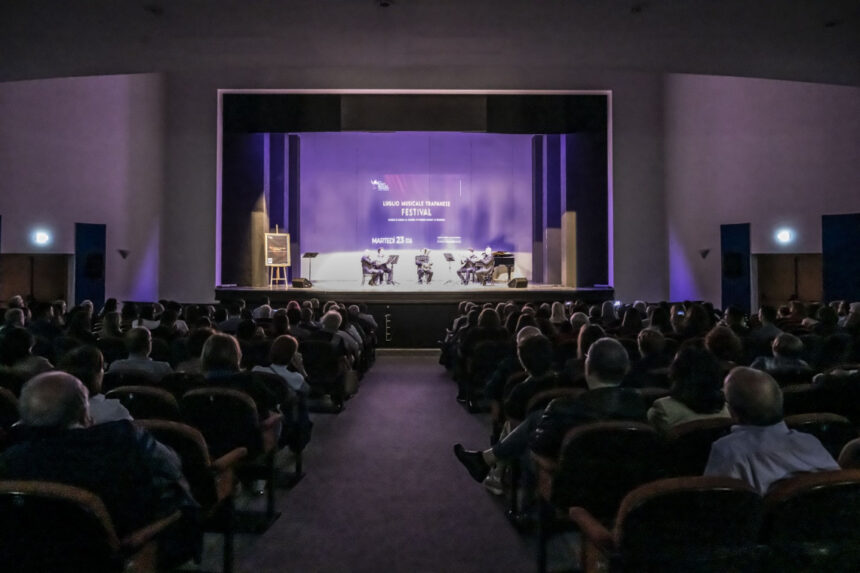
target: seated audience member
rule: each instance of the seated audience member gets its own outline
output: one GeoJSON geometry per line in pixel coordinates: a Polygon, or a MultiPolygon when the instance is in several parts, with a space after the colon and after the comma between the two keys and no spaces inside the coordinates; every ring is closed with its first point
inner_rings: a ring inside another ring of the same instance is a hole
{"type": "Polygon", "coordinates": [[[293,436],[294,449],[300,449],[308,442],[313,424],[310,420],[308,408],[306,399],[311,389],[305,378],[301,354],[298,351],[298,342],[293,336],[283,335],[274,340],[271,347],[269,366],[255,366],[253,372],[269,372],[275,374],[283,379],[290,395],[298,397],[295,407],[292,412],[284,411],[285,419],[285,431],[293,436]]]}
{"type": "Polygon", "coordinates": [[[58,366],[62,370],[80,380],[87,389],[89,398],[88,403],[90,417],[93,424],[98,424],[120,420],[133,420],[132,416],[119,400],[106,398],[102,392],[102,383],[104,371],[104,361],[102,353],[96,348],[91,346],[81,346],[69,352],[63,357],[58,366]]]}
{"type": "Polygon", "coordinates": [[[262,328],[258,327],[252,319],[245,319],[240,322],[236,330],[235,336],[239,344],[242,351],[242,360],[241,367],[244,369],[249,369],[256,365],[266,365],[268,362],[268,358],[271,341],[266,338],[262,328]]]}
{"type": "Polygon", "coordinates": [[[152,360],[149,356],[152,350],[152,341],[150,331],[143,327],[134,327],[124,337],[129,356],[125,359],[119,359],[110,364],[108,372],[137,372],[146,374],[155,382],[173,371],[169,363],[165,362],[152,360]]]}
{"type": "MultiPolygon", "coordinates": [[[[178,455],[126,420],[96,425],[90,425],[87,389],[78,379],[64,372],[49,372],[35,377],[24,386],[19,403],[22,423],[13,430],[13,444],[0,456],[0,479],[53,481],[84,488],[99,496],[111,517],[120,538],[144,526],[179,509],[193,513],[196,504],[189,492],[178,455]]],[[[187,531],[192,520],[187,513],[184,527],[173,527],[165,533],[159,546],[159,558],[163,565],[177,565],[189,559],[199,538],[187,531]]]]}
{"type": "Polygon", "coordinates": [[[716,326],[709,331],[704,340],[705,346],[718,360],[723,372],[723,377],[733,368],[738,365],[743,357],[743,345],[738,335],[729,328],[725,326],[716,326]]]}
{"type": "Polygon", "coordinates": [[[673,323],[670,317],[670,313],[668,308],[660,305],[651,307],[651,316],[648,322],[649,328],[658,330],[666,336],[674,333],[673,323]]]}
{"type": "Polygon", "coordinates": [[[759,356],[752,362],[751,367],[755,369],[762,370],[771,373],[775,372],[798,371],[806,371],[810,370],[809,365],[803,360],[800,357],[803,351],[803,343],[798,337],[788,333],[783,332],[774,339],[772,345],[773,357],[763,356],[759,356]]]}
{"type": "Polygon", "coordinates": [[[83,305],[74,309],[70,312],[67,324],[67,336],[80,344],[87,345],[97,345],[97,337],[92,333],[91,326],[91,312],[83,305]]]}
{"type": "Polygon", "coordinates": [[[561,398],[553,400],[543,412],[533,412],[510,433],[489,449],[482,451],[466,451],[461,444],[454,445],[454,453],[476,481],[482,482],[487,476],[491,467],[499,460],[506,461],[524,456],[529,449],[537,455],[553,458],[557,458],[565,433],[575,426],[595,421],[612,419],[645,421],[646,407],[638,391],[620,386],[629,367],[629,360],[626,350],[616,339],[602,338],[590,346],[585,365],[585,375],[589,390],[575,398],[561,398]]]}
{"type": "Polygon", "coordinates": [[[321,317],[321,328],[311,333],[307,340],[320,340],[329,342],[335,350],[335,353],[339,356],[344,356],[349,358],[350,363],[352,363],[358,350],[357,344],[350,338],[339,330],[342,318],[339,312],[335,311],[328,311],[321,317]]]}
{"type": "Polygon", "coordinates": [[[837,311],[829,306],[823,306],[818,309],[816,316],[817,320],[811,329],[813,333],[822,336],[831,336],[839,331],[837,311]]]}
{"type": "Polygon", "coordinates": [[[625,337],[632,338],[637,336],[642,329],[642,321],[641,316],[637,310],[632,308],[628,308],[624,310],[621,323],[619,327],[615,329],[615,335],[619,337],[625,337]]]}
{"type": "Polygon", "coordinates": [[[742,479],[764,496],[773,483],[799,473],[838,470],[839,466],[818,440],[810,434],[789,429],[783,421],[783,397],[779,386],[773,378],[765,372],[739,366],[731,371],[724,381],[724,391],[731,415],[736,424],[729,435],[714,442],[704,474],[708,476],[724,476],[742,479]]]}
{"type": "Polygon", "coordinates": [[[554,301],[551,306],[551,311],[549,319],[551,323],[552,322],[557,329],[564,323],[568,323],[568,319],[565,311],[565,307],[563,303],[559,301],[554,301]]]}
{"type": "Polygon", "coordinates": [[[53,307],[48,303],[37,303],[33,305],[33,314],[28,328],[36,339],[36,344],[34,348],[34,353],[51,358],[51,351],[55,340],[62,335],[62,331],[53,321],[53,307]]]}
{"type": "Polygon", "coordinates": [[[693,303],[684,311],[686,312],[678,332],[681,338],[686,339],[704,337],[711,328],[712,324],[711,317],[706,310],[701,304],[693,303]]]}
{"type": "Polygon", "coordinates": [[[358,349],[357,355],[359,357],[364,346],[364,334],[360,327],[352,323],[348,311],[341,305],[334,309],[341,315],[341,323],[338,330],[346,337],[354,342],[357,349],[358,349]]]}
{"type": "Polygon", "coordinates": [[[62,299],[57,299],[52,302],[51,305],[53,309],[53,317],[52,321],[54,325],[61,329],[64,329],[66,325],[67,311],[67,303],[62,299]]]}
{"type": "Polygon", "coordinates": [[[860,334],[860,302],[852,302],[849,306],[849,313],[844,317],[844,321],[840,322],[840,326],[845,329],[845,331],[853,335],[857,335],[860,334]]]}
{"type": "Polygon", "coordinates": [[[775,323],[777,316],[776,310],[773,306],[764,305],[759,308],[758,316],[759,326],[750,330],[749,337],[752,342],[760,345],[765,343],[769,343],[783,332],[775,323]]]}
{"type": "Polygon", "coordinates": [[[271,372],[283,378],[291,393],[299,395],[307,395],[311,389],[302,373],[304,369],[301,356],[298,352],[298,342],[293,336],[283,335],[273,341],[270,352],[270,366],[255,366],[252,371],[271,372]]]}
{"type": "Polygon", "coordinates": [[[6,366],[13,372],[26,381],[36,375],[53,369],[53,365],[44,357],[32,354],[32,349],[35,343],[35,339],[30,331],[22,327],[12,327],[4,329],[0,336],[0,363],[6,366]]]}
{"type": "Polygon", "coordinates": [[[737,336],[742,337],[749,335],[750,329],[745,324],[745,316],[743,310],[736,306],[730,305],[725,310],[722,321],[722,325],[731,329],[737,336]]]}
{"type": "Polygon", "coordinates": [[[273,311],[271,319],[267,326],[269,327],[264,329],[267,337],[271,339],[277,338],[278,336],[292,334],[292,325],[297,323],[301,317],[301,310],[297,308],[288,309],[282,308],[273,311]]]}
{"type": "Polygon", "coordinates": [[[189,357],[188,359],[178,364],[176,370],[177,372],[198,373],[202,373],[201,362],[201,355],[203,347],[206,341],[215,331],[211,328],[203,327],[201,328],[196,328],[189,334],[187,349],[189,357]]]}
{"type": "Polygon", "coordinates": [[[608,300],[603,302],[600,308],[599,321],[590,321],[594,323],[598,323],[607,331],[612,330],[620,326],[620,321],[617,314],[617,310],[614,301],[608,300]]]}
{"type": "Polygon", "coordinates": [[[659,330],[648,328],[641,330],[637,337],[637,344],[641,358],[634,362],[624,382],[624,386],[637,388],[665,385],[661,378],[652,372],[664,368],[669,364],[669,360],[664,351],[666,342],[664,335],[659,330]]]}
{"type": "Polygon", "coordinates": [[[788,303],[787,313],[785,307],[780,307],[780,315],[777,320],[777,324],[781,329],[792,332],[802,328],[803,321],[807,316],[805,305],[800,300],[793,300],[788,303]]]}
{"type": "Polygon", "coordinates": [[[174,310],[168,307],[161,315],[159,321],[159,325],[151,331],[151,336],[162,339],[169,343],[182,335],[177,328],[176,325],[178,318],[178,313],[174,310]]]}
{"type": "Polygon", "coordinates": [[[526,379],[515,386],[508,395],[504,403],[505,416],[510,420],[520,421],[525,418],[528,401],[537,393],[557,387],[559,383],[559,377],[551,368],[553,351],[551,342],[543,335],[527,337],[518,344],[517,356],[527,375],[526,379]]]}
{"type": "MultiPolygon", "coordinates": [[[[490,376],[485,386],[485,397],[491,401],[494,418],[497,418],[505,398],[504,391],[506,383],[512,375],[522,371],[523,367],[521,362],[516,354],[513,353],[501,361],[490,376]]],[[[517,331],[516,340],[517,348],[525,342],[528,338],[542,335],[537,327],[532,325],[525,325],[517,331]]]]}
{"type": "Polygon", "coordinates": [[[711,353],[704,349],[688,346],[679,351],[669,368],[669,378],[672,384],[669,396],[657,399],[647,413],[648,420],[656,429],[665,432],[678,424],[694,420],[718,417],[729,418],[729,413],[722,394],[722,381],[723,377],[721,365],[711,353]]]}
{"type": "Polygon", "coordinates": [[[223,333],[216,333],[209,337],[204,344],[201,356],[201,364],[202,372],[208,385],[227,388],[244,392],[254,400],[260,420],[267,418],[271,413],[279,410],[278,398],[262,383],[258,382],[251,378],[238,379],[235,375],[239,373],[242,354],[238,341],[232,336],[223,333]]]}
{"type": "Polygon", "coordinates": [[[25,328],[25,314],[23,310],[19,308],[11,308],[4,313],[4,322],[2,326],[0,326],[0,334],[11,328],[25,328]]]}
{"type": "Polygon", "coordinates": [[[585,361],[589,349],[592,344],[606,335],[602,327],[596,324],[590,324],[582,327],[579,332],[577,358],[568,360],[561,373],[563,379],[568,383],[578,386],[584,386],[585,361]]]}
{"type": "Polygon", "coordinates": [[[475,348],[479,343],[487,341],[494,341],[503,342],[509,340],[509,333],[502,327],[500,318],[494,309],[488,308],[480,311],[476,325],[468,331],[462,341],[460,348],[460,357],[464,360],[468,360],[471,358],[475,348]]]}
{"type": "Polygon", "coordinates": [[[176,313],[177,318],[174,323],[174,327],[177,333],[182,337],[187,336],[190,332],[190,328],[188,322],[183,317],[188,317],[189,313],[195,321],[198,317],[194,311],[193,313],[194,305],[189,306],[187,309],[183,309],[182,305],[175,301],[169,301],[166,306],[166,310],[170,310],[176,313]]]}
{"type": "Polygon", "coordinates": [[[572,314],[570,318],[570,324],[574,333],[577,339],[582,327],[589,324],[589,319],[587,314],[581,311],[577,311],[572,314]]]}
{"type": "Polygon", "coordinates": [[[109,339],[122,339],[124,335],[122,329],[121,313],[114,311],[105,314],[102,320],[101,328],[98,334],[98,340],[109,339]]]}
{"type": "Polygon", "coordinates": [[[219,331],[230,334],[235,334],[239,324],[242,320],[242,310],[244,306],[243,301],[237,300],[228,302],[227,307],[227,317],[222,321],[218,323],[217,327],[219,331]]]}

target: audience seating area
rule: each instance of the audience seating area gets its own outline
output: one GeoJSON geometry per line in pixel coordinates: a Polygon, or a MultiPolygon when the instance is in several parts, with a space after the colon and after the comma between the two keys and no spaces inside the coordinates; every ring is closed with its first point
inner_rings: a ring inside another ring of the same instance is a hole
{"type": "MultiPolygon", "coordinates": [[[[91,414],[96,415],[95,397],[110,412],[108,420],[133,418],[137,427],[148,432],[179,455],[183,473],[199,506],[200,531],[223,533],[222,571],[234,569],[233,535],[237,532],[261,534],[281,515],[275,510],[276,491],[289,489],[304,477],[303,449],[313,446],[311,413],[341,413],[375,360],[376,322],[364,309],[330,302],[321,307],[316,301],[274,309],[265,304],[252,310],[239,300],[224,306],[182,306],[172,302],[121,305],[110,299],[99,312],[86,302],[68,312],[52,312],[60,306],[15,298],[10,301],[0,331],[0,452],[16,444],[15,424],[19,419],[18,399],[27,380],[56,368],[77,376],[89,390],[91,414]],[[237,510],[236,496],[254,497],[265,493],[265,511],[237,510]],[[217,336],[229,335],[226,354],[206,345],[217,336]],[[289,465],[276,466],[276,456],[290,460],[289,465]]],[[[159,537],[177,517],[164,518],[122,540],[117,538],[105,506],[96,495],[69,484],[33,481],[4,481],[0,474],[0,566],[5,571],[156,571],[159,537]],[[43,538],[62,538],[55,551],[41,552],[43,538]]],[[[203,545],[199,545],[192,560],[201,562],[203,545]]]]}
{"type": "MultiPolygon", "coordinates": [[[[860,571],[860,557],[853,524],[860,509],[855,490],[860,487],[860,454],[860,307],[843,303],[805,305],[795,300],[782,309],[765,308],[751,317],[735,309],[718,310],[706,303],[607,305],[592,308],[578,302],[536,305],[460,303],[460,313],[440,339],[441,363],[457,383],[458,398],[468,414],[489,415],[488,442],[478,450],[497,443],[524,424],[541,424],[554,404],[578,399],[591,388],[584,368],[590,345],[603,336],[619,341],[628,355],[629,369],[618,386],[636,392],[649,411],[647,419],[618,421],[580,420],[567,432],[558,455],[535,453],[535,427],[529,425],[531,454],[496,465],[484,481],[485,488],[504,497],[504,507],[516,528],[537,533],[537,570],[547,570],[546,544],[560,531],[579,530],[581,543],[578,565],[586,571],[860,571]],[[733,423],[721,397],[709,407],[690,394],[690,387],[704,386],[704,376],[684,363],[680,353],[692,348],[707,355],[719,373],[709,390],[697,389],[719,397],[723,378],[738,365],[766,371],[781,386],[786,426],[815,436],[844,470],[788,478],[763,497],[749,485],[732,478],[703,477],[713,442],[729,434],[733,423]],[[519,337],[531,326],[552,343],[552,373],[532,375],[518,348],[525,343],[519,337]],[[653,413],[664,398],[687,404],[684,417],[667,422],[653,413]],[[512,405],[526,396],[526,420],[510,416],[512,405]],[[852,530],[841,543],[831,531],[844,525],[852,530]]],[[[475,466],[460,458],[471,474],[475,466]]]]}
{"type": "MultiPolygon", "coordinates": [[[[460,303],[460,314],[441,336],[439,361],[453,379],[464,416],[476,416],[486,427],[487,446],[507,444],[527,429],[528,447],[494,466],[484,482],[516,529],[536,546],[535,569],[548,571],[548,547],[569,531],[578,532],[579,550],[569,558],[570,568],[586,571],[860,571],[860,397],[860,307],[792,304],[783,309],[764,308],[754,316],[693,302],[590,306],[575,301],[542,305],[460,303]],[[781,389],[785,425],[816,437],[842,470],[790,476],[761,494],[748,483],[725,477],[703,477],[713,443],[731,432],[732,420],[721,395],[722,380],[734,367],[749,366],[769,373],[781,389]],[[589,355],[607,337],[625,359],[615,381],[596,384],[589,355]],[[563,410],[567,426],[542,426],[549,411],[563,410]],[[610,386],[620,392],[593,392],[610,386]],[[626,412],[615,417],[594,412],[626,412]]],[[[313,479],[313,467],[305,469],[304,450],[313,447],[311,414],[337,421],[375,361],[376,322],[361,306],[291,302],[283,309],[245,308],[241,300],[213,307],[164,302],[144,304],[108,302],[99,312],[85,303],[66,312],[61,305],[11,299],[0,332],[0,453],[20,440],[19,403],[26,381],[57,368],[77,376],[89,391],[93,415],[130,420],[176,452],[199,510],[198,528],[223,536],[221,567],[226,572],[234,570],[234,534],[262,535],[279,516],[277,496],[303,479],[313,479]],[[236,507],[242,497],[260,499],[259,511],[236,507]]],[[[0,563],[20,562],[21,571],[53,570],[61,552],[81,560],[81,570],[155,570],[159,543],[179,517],[167,516],[120,540],[100,498],[69,483],[0,480],[0,563]],[[85,535],[42,555],[27,545],[40,526],[34,515],[57,515],[56,527],[74,527],[85,535]]],[[[191,560],[200,563],[204,549],[200,545],[191,560]]]]}

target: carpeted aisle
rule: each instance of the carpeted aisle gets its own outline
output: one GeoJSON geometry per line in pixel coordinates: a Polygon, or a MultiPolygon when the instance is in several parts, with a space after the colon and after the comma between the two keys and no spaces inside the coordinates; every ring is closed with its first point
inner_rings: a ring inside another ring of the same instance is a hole
{"type": "Polygon", "coordinates": [[[534,571],[533,551],[507,522],[497,500],[471,479],[452,454],[452,444],[459,440],[473,448],[487,444],[485,424],[456,404],[454,384],[437,363],[437,354],[404,353],[381,353],[358,393],[340,415],[316,415],[313,440],[305,456],[306,478],[291,491],[279,491],[279,508],[284,514],[263,537],[240,536],[237,542],[237,570],[245,572],[319,571],[326,572],[503,572],[534,571]]]}

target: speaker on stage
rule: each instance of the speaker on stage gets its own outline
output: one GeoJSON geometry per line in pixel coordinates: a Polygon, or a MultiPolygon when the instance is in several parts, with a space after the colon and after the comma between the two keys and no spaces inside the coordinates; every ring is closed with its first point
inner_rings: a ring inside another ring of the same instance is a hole
{"type": "Polygon", "coordinates": [[[300,277],[292,280],[292,286],[295,288],[309,288],[313,286],[310,280],[300,277]]]}
{"type": "Polygon", "coordinates": [[[527,278],[522,277],[512,278],[508,284],[508,288],[526,288],[528,284],[527,278]]]}

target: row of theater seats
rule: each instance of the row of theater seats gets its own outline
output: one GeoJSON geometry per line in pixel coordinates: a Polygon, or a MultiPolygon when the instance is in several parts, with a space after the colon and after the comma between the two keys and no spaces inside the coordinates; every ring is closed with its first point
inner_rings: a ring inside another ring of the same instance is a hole
{"type": "MultiPolygon", "coordinates": [[[[860,492],[860,375],[828,378],[821,384],[810,384],[815,371],[775,373],[784,393],[787,426],[816,436],[844,470],[798,477],[779,484],[764,498],[741,480],[702,477],[713,442],[729,433],[732,421],[726,417],[682,423],[664,435],[647,423],[628,421],[597,422],[576,427],[566,433],[558,459],[551,459],[531,454],[536,469],[535,484],[525,484],[519,461],[508,464],[503,481],[508,515],[516,526],[529,525],[531,516],[523,511],[521,499],[537,498],[538,538],[538,571],[546,571],[548,541],[554,534],[573,528],[580,530],[583,546],[581,567],[583,571],[856,571],[860,565],[860,492]]],[[[478,342],[467,359],[452,354],[448,365],[473,412],[487,404],[482,395],[484,385],[500,363],[517,355],[513,342],[506,340],[478,342]]],[[[562,371],[562,387],[538,393],[527,403],[526,414],[542,410],[555,398],[574,398],[586,388],[572,387],[562,371]]],[[[668,368],[649,371],[649,386],[637,389],[647,406],[669,393],[668,368]]],[[[578,356],[574,340],[555,344],[555,362],[560,365],[578,356]]],[[[635,339],[618,338],[633,362],[640,357],[635,339]]],[[[667,337],[665,353],[671,357],[681,341],[667,337]]],[[[824,339],[811,334],[804,339],[811,350],[824,339]]],[[[512,376],[507,387],[526,378],[525,373],[512,376]]]]}
{"type": "MultiPolygon", "coordinates": [[[[135,424],[152,433],[157,440],[172,448],[181,459],[183,472],[200,507],[200,528],[205,532],[223,533],[222,571],[229,573],[234,567],[233,536],[236,530],[261,533],[280,515],[275,510],[277,431],[282,415],[278,413],[260,421],[253,400],[242,391],[220,388],[202,388],[186,392],[179,408],[172,395],[163,390],[139,386],[117,388],[108,396],[121,398],[137,417],[135,424]],[[267,500],[265,513],[241,515],[233,506],[238,479],[246,480],[261,479],[266,481],[267,500]],[[161,412],[167,413],[171,419],[158,419],[161,412]],[[164,410],[164,404],[172,404],[176,410],[164,410]]],[[[41,571],[156,571],[158,566],[157,537],[180,519],[179,512],[146,526],[122,539],[117,538],[110,516],[99,498],[86,490],[65,484],[36,481],[0,481],[0,562],[7,564],[10,570],[35,573],[41,571]]],[[[15,406],[14,397],[6,391],[2,411],[6,414],[9,405],[15,406]]],[[[201,561],[203,549],[199,547],[195,560],[201,561]]],[[[301,472],[300,453],[296,465],[297,472],[301,472]]]]}
{"type": "MultiPolygon", "coordinates": [[[[276,489],[295,485],[304,476],[302,453],[309,439],[309,429],[288,422],[298,420],[298,408],[311,405],[312,411],[337,413],[343,409],[345,400],[357,391],[357,373],[344,370],[328,342],[304,341],[300,345],[311,391],[308,399],[287,392],[283,379],[273,373],[242,371],[213,386],[200,374],[174,372],[157,381],[144,374],[132,372],[106,372],[101,387],[107,398],[119,399],[135,420],[135,424],[151,432],[156,439],[172,448],[182,459],[183,471],[200,506],[202,531],[223,533],[223,571],[230,572],[234,569],[233,538],[235,532],[263,533],[280,515],[276,510],[276,489]],[[257,480],[265,483],[265,511],[237,511],[234,504],[238,482],[253,484],[257,480]],[[240,389],[261,386],[276,397],[281,411],[262,418],[253,394],[240,389]],[[277,470],[275,456],[283,447],[293,451],[295,465],[292,474],[277,470]]],[[[81,488],[49,482],[0,482],[0,563],[16,563],[14,571],[154,571],[156,566],[157,537],[179,519],[178,513],[118,540],[109,517],[100,499],[81,488]],[[47,524],[44,515],[53,516],[47,524]],[[41,543],[48,538],[53,544],[41,543]]],[[[16,392],[0,386],[0,448],[4,431],[18,420],[16,392]]],[[[10,384],[19,391],[23,382],[10,384]]]]}

